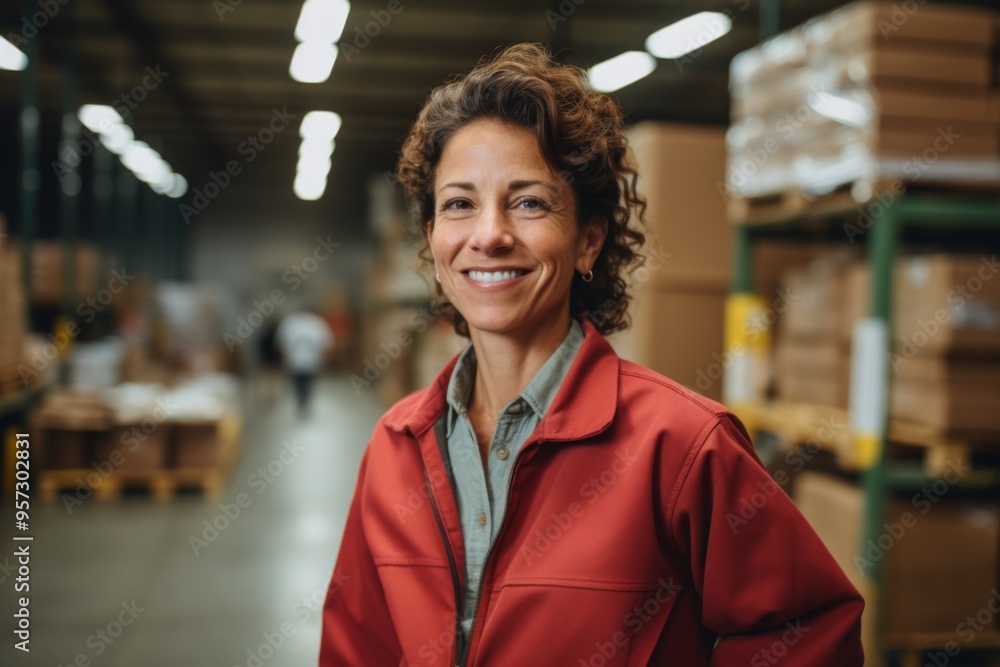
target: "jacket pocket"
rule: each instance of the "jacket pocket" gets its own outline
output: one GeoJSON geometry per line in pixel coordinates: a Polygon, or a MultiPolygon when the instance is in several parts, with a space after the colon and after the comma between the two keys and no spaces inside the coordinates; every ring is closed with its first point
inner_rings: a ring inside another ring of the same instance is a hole
{"type": "Polygon", "coordinates": [[[674,576],[654,581],[628,582],[547,576],[508,578],[493,590],[475,662],[482,665],[531,664],[574,667],[627,667],[646,666],[682,586],[674,576]]]}

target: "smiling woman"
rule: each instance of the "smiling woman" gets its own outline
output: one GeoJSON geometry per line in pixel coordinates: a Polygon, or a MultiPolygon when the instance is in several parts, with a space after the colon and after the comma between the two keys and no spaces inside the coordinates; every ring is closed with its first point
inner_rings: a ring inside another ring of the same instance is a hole
{"type": "Polygon", "coordinates": [[[602,335],[627,327],[627,273],[641,261],[643,201],[636,193],[637,172],[630,161],[621,113],[611,99],[589,88],[584,70],[559,64],[540,46],[518,44],[432,92],[404,144],[397,173],[415,208],[424,243],[420,254],[435,271],[439,308],[471,343],[442,369],[430,386],[399,401],[381,418],[365,451],[334,574],[324,605],[320,667],[430,665],[645,667],[651,665],[731,667],[775,663],[816,667],[855,667],[863,663],[859,634],[863,601],[794,505],[762,466],[740,421],[723,407],[648,369],[619,358],[602,335]],[[753,517],[734,522],[748,502],[757,510],[753,517]]]}

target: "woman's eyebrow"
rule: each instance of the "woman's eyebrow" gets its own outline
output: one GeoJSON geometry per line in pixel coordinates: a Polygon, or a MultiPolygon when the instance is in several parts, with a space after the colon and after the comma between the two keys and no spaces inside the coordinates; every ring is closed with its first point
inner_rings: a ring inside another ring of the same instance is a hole
{"type": "Polygon", "coordinates": [[[476,189],[475,185],[470,182],[450,182],[452,183],[447,183],[438,188],[438,192],[447,188],[452,187],[462,189],[468,191],[475,191],[476,189]]]}
{"type": "Polygon", "coordinates": [[[510,191],[516,191],[535,185],[540,185],[547,188],[556,196],[558,196],[560,192],[559,188],[555,184],[540,180],[518,180],[510,182],[509,187],[510,191]]]}

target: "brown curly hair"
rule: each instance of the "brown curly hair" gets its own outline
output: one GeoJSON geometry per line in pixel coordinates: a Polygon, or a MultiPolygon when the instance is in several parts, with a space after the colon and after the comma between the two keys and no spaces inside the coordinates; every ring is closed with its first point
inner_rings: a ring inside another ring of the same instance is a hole
{"type": "MultiPolygon", "coordinates": [[[[447,141],[460,129],[476,120],[489,119],[534,130],[547,163],[572,186],[579,225],[597,215],[608,219],[607,237],[593,267],[593,281],[585,282],[575,273],[570,292],[570,316],[577,318],[587,316],[603,335],[629,327],[627,308],[630,298],[625,277],[644,261],[639,251],[646,237],[637,227],[628,225],[633,219],[641,226],[647,202],[636,191],[637,171],[628,150],[621,110],[609,96],[590,89],[585,70],[577,66],[561,64],[540,44],[518,44],[507,48],[491,60],[486,57],[471,71],[433,89],[403,145],[396,170],[397,177],[415,210],[420,236],[419,258],[425,267],[431,263],[426,224],[434,220],[434,174],[447,141]]],[[[453,323],[457,334],[469,336],[468,325],[463,316],[444,298],[440,284],[436,284],[438,298],[434,309],[453,323]]]]}

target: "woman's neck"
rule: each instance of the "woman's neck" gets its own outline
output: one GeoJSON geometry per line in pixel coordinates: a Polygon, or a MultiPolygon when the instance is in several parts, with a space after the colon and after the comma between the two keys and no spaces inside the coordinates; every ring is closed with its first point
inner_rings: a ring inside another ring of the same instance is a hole
{"type": "Polygon", "coordinates": [[[529,332],[522,331],[499,333],[471,330],[470,335],[475,351],[477,368],[473,391],[470,401],[470,409],[494,420],[498,417],[500,410],[524,390],[547,360],[559,346],[567,335],[570,324],[568,313],[553,318],[541,326],[529,332]]]}

